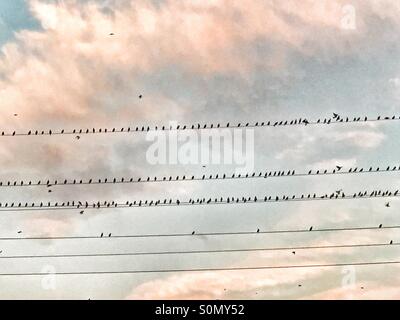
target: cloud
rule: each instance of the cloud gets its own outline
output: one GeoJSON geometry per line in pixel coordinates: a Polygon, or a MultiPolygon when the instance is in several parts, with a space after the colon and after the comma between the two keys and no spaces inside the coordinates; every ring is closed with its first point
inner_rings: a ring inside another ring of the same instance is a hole
{"type": "Polygon", "coordinates": [[[367,149],[371,148],[375,148],[381,144],[384,141],[385,137],[384,133],[374,131],[366,130],[353,130],[355,131],[350,131],[339,133],[334,136],[334,141],[338,142],[342,142],[348,144],[349,146],[353,146],[367,149]]]}
{"type": "Polygon", "coordinates": [[[393,285],[389,285],[384,287],[380,287],[378,283],[368,281],[365,283],[359,283],[355,285],[348,287],[341,287],[330,289],[329,290],[314,294],[306,297],[306,299],[321,300],[346,300],[350,299],[373,300],[396,300],[400,299],[400,293],[397,286],[393,285]]]}
{"type": "MultiPolygon", "coordinates": [[[[31,9],[44,30],[18,32],[16,41],[3,46],[0,61],[0,99],[2,103],[2,125],[16,127],[25,125],[23,121],[7,120],[14,111],[25,115],[25,121],[51,123],[85,120],[101,123],[108,121],[109,105],[106,98],[122,90],[125,101],[138,96],[131,91],[138,83],[137,77],[176,65],[190,72],[206,75],[214,73],[233,73],[246,74],[261,67],[271,70],[284,70],[290,49],[310,55],[322,45],[326,45],[326,39],[314,35],[316,31],[326,27],[329,36],[335,34],[335,30],[340,29],[343,1],[304,1],[301,5],[296,1],[253,0],[249,2],[218,0],[200,2],[190,1],[167,0],[156,4],[145,0],[125,2],[110,12],[104,11],[104,5],[90,1],[85,3],[71,0],[60,3],[50,3],[38,0],[30,0],[31,9]],[[272,49],[264,50],[255,47],[255,43],[267,45],[272,49]]],[[[131,117],[142,118],[163,110],[162,108],[139,108],[134,104],[129,106],[121,102],[113,108],[121,111],[129,108],[131,117]]],[[[335,45],[347,40],[335,38],[335,45]]],[[[383,7],[376,5],[381,15],[383,7]]],[[[183,112],[185,106],[177,106],[183,112]]]]}
{"type": "Polygon", "coordinates": [[[334,158],[332,159],[320,161],[309,166],[309,169],[333,169],[337,166],[343,166],[347,168],[349,167],[353,167],[355,166],[357,162],[356,158],[344,159],[340,159],[334,158]]]}
{"type": "Polygon", "coordinates": [[[256,293],[260,294],[265,291],[281,286],[290,285],[294,288],[298,286],[299,281],[314,274],[316,271],[304,270],[300,270],[293,272],[269,270],[270,271],[231,271],[209,272],[182,274],[182,275],[170,276],[164,279],[158,279],[147,282],[138,286],[128,295],[126,299],[140,299],[144,300],[151,299],[166,299],[170,300],[177,299],[200,299],[204,300],[223,299],[228,299],[237,295],[247,298],[251,297],[256,298],[256,293]]]}
{"type": "MultiPolygon", "coordinates": [[[[330,277],[337,274],[341,275],[341,269],[307,268],[290,269],[250,270],[183,273],[148,281],[136,287],[127,295],[126,299],[179,299],[231,299],[237,297],[249,299],[250,298],[264,297],[280,299],[291,296],[300,297],[305,294],[299,290],[299,284],[310,284],[330,277]]],[[[294,264],[299,265],[333,263],[337,262],[338,257],[337,250],[331,249],[324,249],[320,255],[316,255],[314,250],[300,250],[296,256],[292,256],[291,251],[276,253],[266,251],[255,254],[251,254],[241,259],[241,264],[250,266],[263,265],[289,265],[294,264]]],[[[340,242],[332,236],[333,243],[323,238],[312,245],[325,245],[340,242]]],[[[338,256],[350,257],[354,250],[347,249],[338,256]]]]}
{"type": "MultiPolygon", "coordinates": [[[[30,0],[31,11],[41,25],[41,30],[26,30],[18,32],[15,39],[2,47],[0,58],[0,125],[3,131],[58,128],[105,127],[135,124],[158,123],[172,119],[190,121],[196,103],[202,106],[213,100],[216,106],[204,118],[214,120],[221,116],[235,117],[234,107],[220,109],[220,101],[228,96],[251,116],[259,111],[269,114],[270,108],[265,106],[264,95],[259,110],[247,105],[240,91],[254,89],[250,85],[243,90],[242,82],[233,83],[232,79],[246,79],[249,75],[260,78],[260,93],[268,89],[281,95],[284,87],[271,85],[269,81],[289,74],[310,57],[319,62],[352,54],[357,58],[361,44],[371,48],[369,19],[379,17],[395,24],[400,10],[399,5],[386,1],[375,2],[354,1],[357,15],[357,28],[353,33],[341,30],[342,8],[346,1],[333,0],[327,1],[266,0],[239,1],[217,0],[113,1],[116,5],[108,9],[105,1],[79,1],[69,0],[57,2],[30,0]],[[169,90],[173,84],[179,89],[175,97],[169,90]],[[196,82],[196,89],[190,88],[188,78],[196,82]],[[143,91],[144,97],[140,102],[137,98],[143,91]],[[170,69],[179,71],[171,76],[170,69]]],[[[34,180],[44,177],[76,178],[109,176],[115,173],[144,175],[138,156],[146,147],[129,137],[122,141],[100,135],[76,142],[73,137],[55,137],[20,139],[4,139],[0,149],[0,164],[8,169],[3,174],[5,178],[30,177],[34,180]]],[[[256,273],[261,277],[254,277],[254,272],[230,272],[188,274],[152,280],[133,289],[128,298],[219,298],[241,296],[252,297],[259,288],[276,289],[279,284],[297,288],[298,281],[315,273],[303,271],[291,274],[275,272],[256,273]]],[[[323,131],[321,139],[293,130],[289,139],[293,146],[277,153],[277,160],[303,160],[311,155],[316,165],[331,166],[336,161],[349,165],[355,163],[356,155],[332,155],[312,147],[323,145],[348,153],[350,149],[370,149],[378,147],[387,137],[376,130],[365,129],[344,131],[323,131]],[[316,157],[318,151],[323,159],[316,157]]],[[[122,197],[155,196],[142,190],[123,192],[116,188],[102,189],[95,195],[93,189],[55,189],[50,196],[45,189],[27,189],[26,193],[16,192],[10,196],[17,201],[28,198],[59,201],[81,198],[108,198],[110,194],[122,197]]],[[[77,228],[81,234],[96,232],[104,225],[72,224],[69,216],[57,219],[50,215],[37,218],[28,218],[25,223],[33,233],[54,235],[69,234],[72,228],[77,228]]],[[[351,213],[346,210],[337,210],[323,219],[334,222],[347,221],[351,213]]],[[[144,215],[142,223],[150,228],[156,226],[159,216],[144,215]]],[[[177,191],[182,194],[198,190],[205,195],[209,190],[184,187],[177,191]]],[[[278,223],[299,222],[299,215],[282,220],[278,223]]],[[[206,222],[210,228],[219,219],[209,215],[206,222]]],[[[120,230],[127,226],[115,218],[115,229],[120,230]]],[[[309,212],[314,221],[321,221],[318,212],[309,212]]],[[[147,190],[164,192],[161,184],[147,190]]],[[[281,137],[277,147],[287,147],[281,137]]],[[[170,218],[182,222],[182,215],[170,218]]],[[[149,168],[152,175],[160,169],[149,168]]],[[[297,101],[302,93],[295,92],[297,101]]],[[[300,214],[309,209],[301,207],[300,214]]],[[[87,214],[82,219],[92,219],[87,214]]],[[[172,187],[168,192],[177,193],[172,187]]]]}
{"type": "Polygon", "coordinates": [[[315,132],[310,132],[305,130],[300,133],[296,132],[290,132],[286,133],[286,137],[289,147],[278,150],[275,156],[276,160],[284,160],[289,161],[293,159],[306,162],[310,158],[315,159],[315,153],[318,153],[320,160],[316,163],[307,165],[310,167],[313,165],[317,166],[322,165],[327,165],[326,168],[331,167],[336,160],[343,159],[345,166],[349,165],[355,161],[356,157],[352,153],[350,159],[347,160],[342,158],[349,156],[349,148],[352,148],[353,153],[360,150],[377,148],[385,141],[386,135],[377,128],[368,125],[363,128],[358,128],[355,126],[352,128],[342,128],[338,131],[334,124],[325,130],[320,130],[316,136],[315,132]]]}
{"type": "Polygon", "coordinates": [[[50,237],[63,235],[69,233],[73,229],[73,225],[71,220],[63,219],[58,219],[43,217],[36,217],[35,219],[31,219],[27,220],[24,228],[24,232],[27,233],[27,232],[36,236],[50,237]]]}
{"type": "Polygon", "coordinates": [[[395,88],[400,87],[400,78],[396,78],[398,77],[389,79],[389,84],[395,87],[395,88]]]}

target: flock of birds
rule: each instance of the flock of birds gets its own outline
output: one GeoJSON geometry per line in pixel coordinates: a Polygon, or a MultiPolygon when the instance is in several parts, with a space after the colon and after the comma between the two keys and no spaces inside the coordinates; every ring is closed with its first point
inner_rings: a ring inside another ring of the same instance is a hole
{"type": "Polygon", "coordinates": [[[36,182],[20,180],[22,181],[12,181],[4,182],[0,181],[0,187],[40,186],[45,186],[49,188],[54,186],[71,185],[109,184],[134,183],[159,182],[185,181],[208,180],[240,179],[263,178],[305,176],[321,175],[344,174],[370,173],[385,172],[393,172],[400,171],[400,166],[388,166],[384,168],[378,167],[361,168],[357,167],[350,167],[347,171],[342,170],[344,166],[337,166],[333,169],[312,169],[307,172],[299,173],[294,170],[289,170],[267,171],[255,173],[239,174],[214,174],[197,176],[193,175],[188,176],[184,175],[180,176],[179,175],[159,178],[160,177],[149,177],[145,178],[141,177],[137,178],[121,178],[87,179],[65,179],[60,181],[56,180],[40,180],[36,182]]]}
{"type": "MultiPolygon", "coordinates": [[[[84,214],[85,210],[93,208],[141,207],[148,207],[162,205],[193,205],[243,203],[314,200],[350,199],[372,197],[399,197],[399,190],[391,191],[375,190],[371,192],[365,191],[347,195],[341,189],[328,194],[318,195],[312,194],[297,196],[266,196],[261,199],[254,197],[199,198],[190,200],[186,202],[172,199],[156,200],[140,200],[123,203],[118,203],[114,201],[94,202],[93,203],[77,201],[58,203],[21,203],[0,203],[0,212],[15,208],[22,209],[26,208],[55,209],[80,209],[79,214],[84,214]]],[[[30,130],[26,133],[19,133],[15,131],[11,133],[1,132],[1,136],[28,136],[73,134],[77,140],[81,139],[81,134],[128,132],[144,132],[162,130],[184,130],[189,129],[196,130],[207,129],[230,128],[269,127],[320,124],[328,125],[332,123],[349,123],[375,121],[400,120],[400,116],[379,117],[370,120],[367,116],[350,118],[341,116],[335,112],[332,117],[313,121],[303,118],[289,120],[247,123],[240,123],[233,125],[229,122],[224,125],[216,124],[179,125],[173,126],[152,127],[148,126],[105,129],[97,128],[89,129],[48,131],[30,130]]],[[[226,175],[228,174],[204,175],[200,177],[190,176],[163,177],[119,179],[115,178],[111,179],[65,180],[61,182],[47,180],[47,182],[38,181],[37,183],[20,181],[0,183],[2,187],[44,185],[49,188],[58,185],[69,185],[146,182],[165,181],[206,180],[252,178],[260,178],[292,176],[319,175],[341,173],[352,173],[392,171],[400,171],[400,166],[388,167],[384,169],[371,167],[367,169],[354,167],[345,172],[341,165],[332,170],[310,170],[306,173],[298,173],[294,170],[269,171],[242,175],[238,174],[226,175]]],[[[106,234],[102,232],[99,238],[112,238],[112,233],[106,234]]],[[[257,234],[263,232],[259,228],[255,230],[257,234]]],[[[309,226],[309,232],[313,232],[313,226],[309,226]]],[[[385,207],[390,207],[390,203],[386,202],[385,207]]],[[[292,250],[291,254],[296,255],[296,251],[292,250]]],[[[192,231],[191,235],[196,235],[196,231],[192,231]]],[[[115,36],[111,31],[108,36],[115,36]]],[[[17,234],[23,234],[20,229],[17,234]]],[[[139,100],[143,97],[140,93],[139,100]]],[[[389,244],[394,244],[392,239],[389,244]]],[[[302,288],[302,283],[297,285],[302,288]]],[[[17,112],[13,116],[18,117],[17,112]]],[[[380,223],[379,228],[384,227],[380,223]]]]}
{"type": "MultiPolygon", "coordinates": [[[[152,127],[148,126],[143,126],[115,128],[109,129],[105,128],[79,129],[74,129],[70,131],[64,129],[60,130],[30,130],[26,133],[19,133],[15,131],[9,133],[2,131],[0,136],[20,136],[65,135],[76,135],[76,140],[81,138],[80,134],[120,133],[157,131],[176,130],[185,130],[189,129],[194,130],[215,129],[234,128],[245,128],[268,127],[295,126],[301,125],[305,126],[310,125],[328,125],[334,123],[349,123],[370,122],[396,120],[400,120],[400,116],[378,116],[375,118],[369,118],[366,116],[355,117],[351,118],[347,117],[342,117],[334,112],[332,117],[320,119],[313,121],[303,118],[288,120],[272,121],[249,123],[251,122],[232,124],[230,122],[223,124],[219,123],[183,125],[179,124],[159,127],[157,126],[152,127]]],[[[142,95],[139,95],[139,99],[142,99],[142,95]]]]}
{"type": "MultiPolygon", "coordinates": [[[[26,203],[16,203],[12,202],[0,203],[0,211],[21,211],[42,209],[50,209],[54,210],[61,209],[95,209],[118,208],[140,207],[167,206],[201,205],[220,204],[241,204],[262,202],[266,203],[271,202],[305,201],[326,200],[355,199],[382,197],[381,198],[400,197],[400,190],[391,191],[385,190],[362,191],[347,195],[341,190],[337,190],[329,194],[302,194],[299,196],[294,195],[290,196],[285,195],[279,196],[265,196],[259,199],[257,196],[247,197],[194,198],[190,198],[187,202],[178,199],[150,200],[141,200],[127,201],[124,203],[119,203],[116,201],[93,202],[83,201],[54,202],[26,203]]],[[[390,208],[390,203],[388,202],[384,205],[390,208]]],[[[85,210],[82,210],[78,213],[83,214],[85,210]]]]}
{"type": "MultiPolygon", "coordinates": [[[[95,202],[91,203],[87,202],[75,201],[51,204],[50,202],[46,203],[0,203],[0,212],[14,209],[80,209],[79,214],[84,214],[86,209],[163,206],[168,205],[189,205],[228,204],[289,201],[346,199],[381,197],[399,197],[399,190],[391,191],[375,190],[371,192],[365,191],[347,195],[341,189],[328,194],[303,194],[299,196],[266,196],[260,199],[256,197],[197,198],[186,201],[168,199],[160,200],[146,200],[126,201],[126,203],[118,203],[114,201],[95,202]]],[[[210,180],[227,179],[260,178],[292,176],[321,175],[340,173],[350,174],[368,172],[379,172],[400,171],[400,166],[389,166],[385,169],[371,167],[367,168],[352,167],[342,172],[343,166],[338,165],[332,170],[310,170],[306,173],[297,173],[293,170],[264,171],[266,172],[227,175],[227,174],[204,175],[197,177],[193,175],[189,176],[184,175],[180,176],[136,178],[89,179],[71,180],[66,179],[60,182],[56,180],[43,182],[40,179],[37,183],[20,181],[9,182],[0,182],[0,186],[6,187],[17,186],[39,186],[43,185],[49,187],[63,185],[134,183],[164,181],[210,180]]],[[[1,136],[17,136],[75,134],[78,141],[82,134],[129,132],[144,132],[162,130],[183,130],[190,129],[194,130],[226,128],[251,128],[270,126],[274,127],[300,125],[342,123],[349,123],[375,121],[400,120],[400,117],[393,116],[389,117],[378,117],[374,119],[369,119],[365,116],[363,117],[345,118],[334,112],[333,117],[313,121],[303,118],[290,120],[249,123],[232,125],[228,121],[227,125],[215,124],[180,125],[172,126],[152,127],[148,126],[106,129],[83,129],[68,131],[64,130],[54,131],[50,130],[46,131],[30,130],[26,134],[14,132],[10,133],[1,132],[1,136]]],[[[102,232],[99,238],[112,238],[112,233],[106,234],[102,232]]],[[[390,202],[386,202],[385,207],[390,208],[390,202]]],[[[313,232],[313,226],[309,226],[309,232],[313,232]]],[[[296,251],[292,250],[291,254],[296,255],[296,251]]],[[[192,231],[191,235],[196,235],[196,231],[192,231]]],[[[262,232],[258,227],[256,233],[262,232]]],[[[391,246],[394,240],[389,240],[391,246]]],[[[144,96],[139,95],[139,100],[144,96]]],[[[47,192],[53,192],[50,188],[47,192]]],[[[379,228],[384,227],[380,223],[379,228]]],[[[299,283],[297,287],[303,287],[299,283]]],[[[115,33],[110,33],[111,37],[115,33]]],[[[19,115],[14,113],[15,117],[19,115]]],[[[22,233],[21,229],[18,234],[22,233]]]]}

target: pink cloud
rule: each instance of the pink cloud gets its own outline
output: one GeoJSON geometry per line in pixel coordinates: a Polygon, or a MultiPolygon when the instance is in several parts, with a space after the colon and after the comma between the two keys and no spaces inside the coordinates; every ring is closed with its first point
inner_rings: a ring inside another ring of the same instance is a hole
{"type": "MultiPolygon", "coordinates": [[[[255,0],[246,2],[221,0],[205,1],[188,1],[168,0],[157,6],[146,0],[133,1],[116,9],[113,14],[105,13],[96,2],[82,3],[73,0],[60,3],[48,3],[38,0],[30,0],[31,10],[43,27],[44,31],[22,31],[17,34],[17,41],[4,45],[0,62],[0,73],[4,75],[0,83],[0,98],[2,102],[1,123],[4,127],[18,128],[25,125],[27,121],[56,123],[83,119],[103,123],[108,119],[101,106],[94,106],[94,97],[110,96],[116,90],[115,85],[110,79],[110,72],[117,72],[121,75],[125,75],[131,86],[135,84],[137,76],[156,71],[165,66],[178,65],[190,71],[201,74],[238,72],[244,75],[262,66],[274,70],[282,70],[286,63],[286,48],[293,48],[309,55],[322,44],[327,45],[326,40],[312,33],[322,28],[340,29],[343,1],[304,1],[301,5],[296,1],[267,1],[255,0]],[[268,40],[281,43],[285,46],[263,55],[251,54],[247,51],[251,44],[260,40],[268,40]],[[20,119],[10,119],[10,115],[15,112],[25,115],[20,119]]],[[[119,105],[117,109],[128,109],[130,116],[137,118],[148,116],[152,112],[145,112],[150,108],[139,108],[131,105],[119,105]]],[[[348,36],[335,39],[335,45],[348,42],[348,36]]],[[[178,117],[184,106],[177,106],[175,113],[178,117]]]]}
{"type": "Polygon", "coordinates": [[[385,286],[383,287],[376,283],[372,282],[368,282],[366,283],[358,284],[351,287],[340,287],[332,289],[319,293],[311,295],[306,297],[306,299],[323,300],[345,300],[352,299],[373,300],[377,300],[400,299],[400,292],[398,286],[385,286]]]}
{"type": "Polygon", "coordinates": [[[301,282],[305,277],[316,273],[315,271],[307,270],[297,270],[294,272],[270,270],[266,271],[253,271],[228,271],[212,272],[190,273],[170,276],[164,279],[158,279],[150,281],[138,286],[127,296],[127,299],[196,299],[228,299],[240,294],[245,299],[257,297],[257,293],[271,289],[276,288],[280,285],[292,285],[293,288],[297,288],[299,281],[301,282]]]}

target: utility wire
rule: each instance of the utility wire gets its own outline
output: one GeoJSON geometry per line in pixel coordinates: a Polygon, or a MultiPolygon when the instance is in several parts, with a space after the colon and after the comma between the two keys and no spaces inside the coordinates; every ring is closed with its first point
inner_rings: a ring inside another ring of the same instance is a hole
{"type": "MultiPolygon", "coordinates": [[[[119,203],[115,201],[93,202],[72,201],[60,203],[56,202],[52,203],[21,203],[0,203],[0,212],[23,212],[34,211],[57,210],[81,210],[80,213],[83,214],[85,210],[96,209],[108,209],[140,207],[165,207],[188,206],[221,205],[247,204],[258,203],[297,202],[332,200],[351,200],[360,199],[383,198],[393,198],[400,197],[399,190],[393,191],[373,190],[375,191],[362,191],[347,195],[343,191],[339,190],[330,194],[307,194],[287,196],[288,195],[278,196],[265,196],[259,199],[257,196],[247,197],[237,197],[203,198],[191,199],[187,201],[167,199],[161,200],[141,200],[127,201],[124,203],[119,203]]],[[[385,206],[391,206],[388,202],[385,206]]]]}
{"type": "Polygon", "coordinates": [[[112,237],[106,237],[102,238],[98,236],[53,236],[13,237],[0,237],[0,241],[29,240],[71,240],[94,239],[104,240],[109,239],[147,238],[172,237],[198,237],[233,236],[249,235],[270,234],[287,234],[294,233],[327,232],[359,231],[374,230],[379,230],[400,229],[400,225],[395,225],[387,226],[381,225],[379,226],[362,226],[339,228],[312,228],[311,232],[309,228],[301,229],[271,230],[248,231],[228,232],[207,232],[203,233],[195,232],[195,234],[191,233],[181,233],[159,234],[147,234],[125,235],[112,235],[112,237]]]}
{"type": "MultiPolygon", "coordinates": [[[[59,272],[50,273],[53,275],[57,275],[61,276],[70,275],[95,275],[118,274],[134,274],[157,273],[168,273],[191,272],[200,272],[223,271],[233,271],[256,270],[285,269],[314,268],[344,267],[345,266],[367,266],[390,265],[395,265],[400,264],[400,261],[373,261],[371,262],[355,262],[323,264],[290,265],[264,266],[235,267],[217,268],[204,268],[182,269],[164,269],[142,270],[130,270],[108,271],[81,271],[59,272]]],[[[41,272],[27,272],[25,273],[0,273],[0,276],[44,276],[49,275],[49,273],[41,272]]]]}
{"type": "Polygon", "coordinates": [[[204,174],[200,176],[190,175],[185,175],[157,177],[121,178],[87,179],[78,179],[50,180],[43,179],[36,182],[29,181],[25,179],[18,181],[12,181],[4,182],[0,181],[0,187],[32,187],[39,186],[46,187],[87,185],[121,184],[166,182],[187,181],[199,181],[222,180],[249,179],[262,179],[286,177],[302,177],[313,176],[336,175],[368,174],[379,173],[400,172],[400,166],[370,167],[365,168],[359,167],[352,167],[345,170],[339,166],[334,169],[312,169],[306,172],[297,172],[294,170],[284,170],[257,172],[242,174],[215,174],[208,175],[204,174]]]}
{"type": "Polygon", "coordinates": [[[65,254],[43,255],[20,255],[0,256],[0,259],[27,259],[50,258],[69,258],[92,257],[104,257],[127,256],[163,255],[172,255],[195,254],[231,253],[246,252],[278,251],[297,250],[329,249],[342,248],[355,248],[378,247],[398,246],[400,243],[381,243],[359,244],[324,245],[322,246],[303,246],[258,248],[228,249],[204,250],[173,251],[138,252],[108,253],[93,253],[65,254]]]}
{"type": "Polygon", "coordinates": [[[235,124],[228,123],[224,124],[218,123],[199,124],[183,125],[181,124],[165,126],[151,126],[147,125],[135,126],[128,126],[120,128],[97,128],[75,129],[68,130],[64,129],[52,130],[27,130],[24,132],[19,132],[15,131],[9,132],[2,131],[0,136],[6,137],[29,136],[73,135],[77,136],[81,135],[107,134],[145,132],[154,131],[172,131],[195,130],[248,128],[271,127],[294,126],[327,125],[334,124],[345,124],[360,123],[377,122],[396,121],[400,120],[400,116],[392,115],[394,116],[378,116],[374,118],[369,118],[366,116],[352,117],[346,117],[336,116],[328,118],[322,118],[315,120],[309,120],[306,118],[299,118],[288,120],[284,120],[272,121],[239,123],[235,124]]]}

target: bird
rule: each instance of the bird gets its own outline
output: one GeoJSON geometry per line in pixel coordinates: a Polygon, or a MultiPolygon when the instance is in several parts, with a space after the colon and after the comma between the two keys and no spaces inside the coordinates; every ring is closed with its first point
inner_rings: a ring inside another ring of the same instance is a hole
{"type": "Polygon", "coordinates": [[[298,284],[298,287],[302,287],[302,285],[300,284],[298,284]]]}
{"type": "Polygon", "coordinates": [[[14,115],[15,117],[19,115],[15,113],[14,115]]]}
{"type": "Polygon", "coordinates": [[[115,34],[113,33],[109,33],[110,36],[113,36],[115,34]]]}
{"type": "Polygon", "coordinates": [[[103,237],[103,233],[101,233],[100,237],[102,238],[103,237]]]}
{"type": "Polygon", "coordinates": [[[295,255],[297,253],[294,251],[292,251],[292,254],[295,255]]]}
{"type": "Polygon", "coordinates": [[[84,212],[84,210],[80,211],[80,214],[83,214],[84,212]]]}
{"type": "Polygon", "coordinates": [[[381,225],[380,223],[379,228],[382,228],[382,224],[381,225]]]}
{"type": "Polygon", "coordinates": [[[141,98],[143,97],[141,93],[138,97],[140,98],[138,99],[143,99],[141,98]]]}
{"type": "Polygon", "coordinates": [[[260,229],[257,229],[257,233],[261,232],[260,231],[260,229]]]}
{"type": "Polygon", "coordinates": [[[336,167],[339,172],[343,167],[344,166],[339,166],[337,165],[336,167]]]}
{"type": "Polygon", "coordinates": [[[109,233],[108,237],[111,237],[112,233],[109,233]]]}
{"type": "Polygon", "coordinates": [[[333,113],[333,117],[334,119],[339,118],[339,115],[335,113],[333,113]]]}
{"type": "Polygon", "coordinates": [[[313,226],[311,226],[309,230],[310,231],[312,231],[313,230],[313,226]]]}
{"type": "Polygon", "coordinates": [[[53,191],[50,189],[47,191],[50,193],[53,191]]]}
{"type": "Polygon", "coordinates": [[[76,139],[79,140],[80,138],[80,136],[76,136],[76,139]]]}
{"type": "Polygon", "coordinates": [[[19,234],[20,234],[23,232],[21,231],[16,232],[19,234]]]}
{"type": "Polygon", "coordinates": [[[390,207],[390,203],[389,202],[385,204],[386,207],[390,207]]]}
{"type": "Polygon", "coordinates": [[[194,232],[193,230],[192,235],[195,235],[195,231],[194,232]]]}

